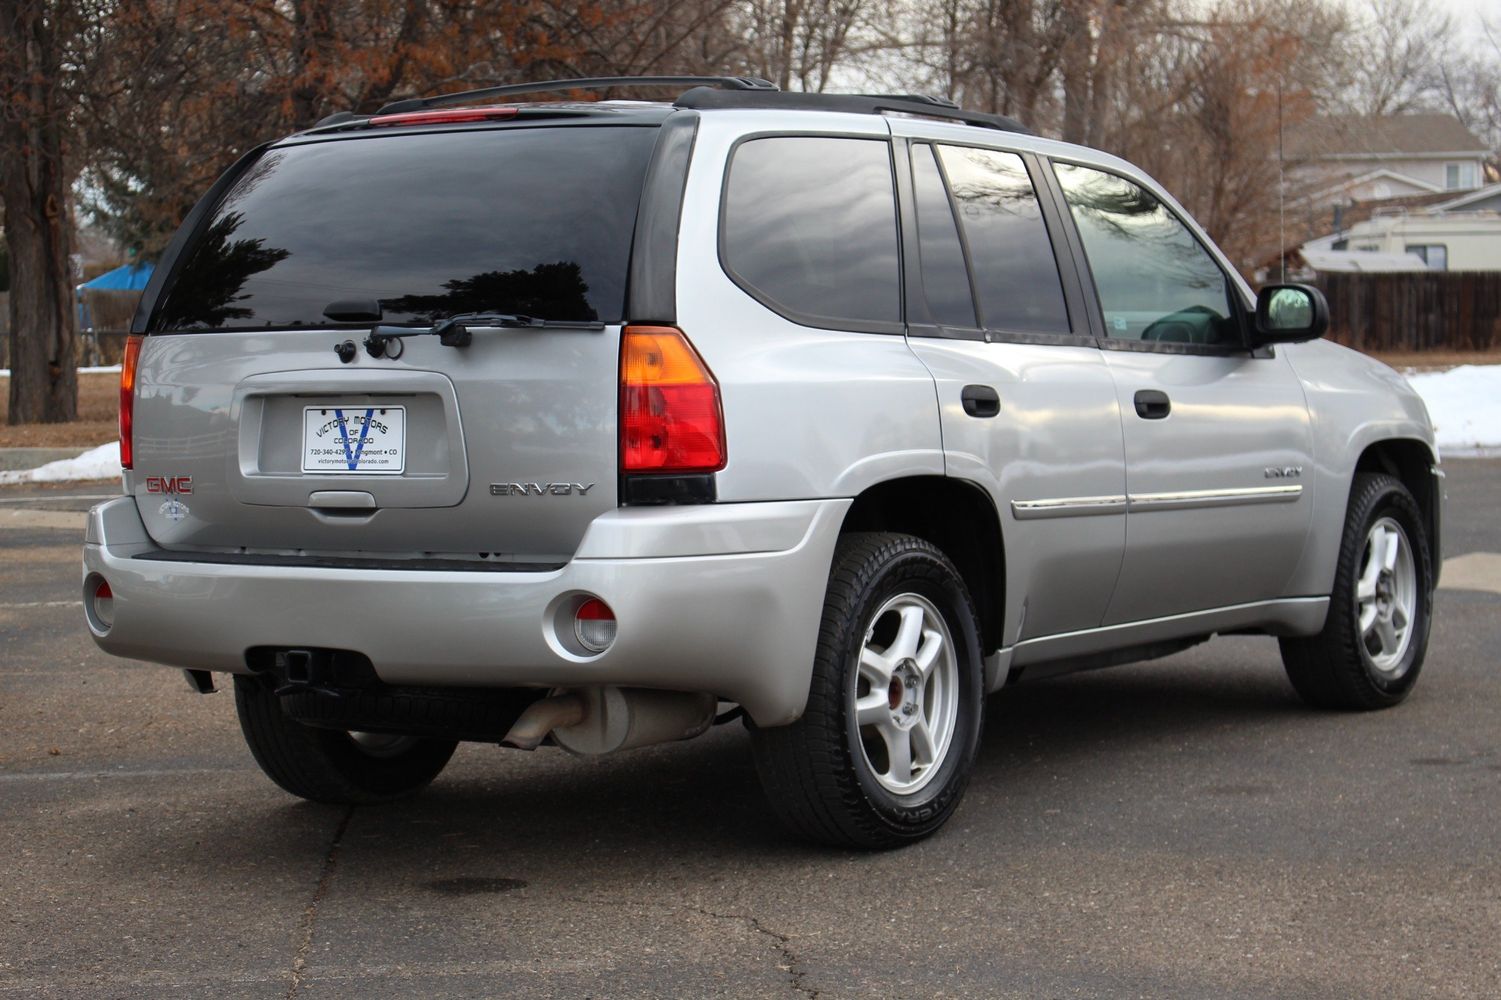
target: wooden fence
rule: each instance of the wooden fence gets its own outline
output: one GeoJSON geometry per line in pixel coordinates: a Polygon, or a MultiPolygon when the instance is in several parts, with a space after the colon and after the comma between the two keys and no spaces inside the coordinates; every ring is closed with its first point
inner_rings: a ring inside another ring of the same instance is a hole
{"type": "Polygon", "coordinates": [[[1501,272],[1404,272],[1390,273],[1323,274],[1317,283],[1329,301],[1331,318],[1330,339],[1364,351],[1412,352],[1433,351],[1483,351],[1501,348],[1501,272]]]}

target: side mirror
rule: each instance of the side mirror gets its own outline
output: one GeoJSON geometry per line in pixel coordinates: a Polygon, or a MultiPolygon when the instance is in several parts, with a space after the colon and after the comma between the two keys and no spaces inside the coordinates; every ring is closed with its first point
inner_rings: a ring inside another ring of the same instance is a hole
{"type": "Polygon", "coordinates": [[[1266,285],[1258,294],[1252,337],[1253,346],[1304,341],[1320,337],[1327,331],[1329,324],[1328,305],[1322,293],[1314,287],[1300,284],[1266,285]]]}

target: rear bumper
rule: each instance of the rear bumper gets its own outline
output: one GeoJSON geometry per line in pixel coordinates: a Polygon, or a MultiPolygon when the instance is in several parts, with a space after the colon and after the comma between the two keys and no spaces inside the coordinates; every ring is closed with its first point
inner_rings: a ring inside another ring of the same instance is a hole
{"type": "Polygon", "coordinates": [[[757,724],[774,725],[798,718],[806,700],[829,564],[849,499],[614,510],[594,522],[572,561],[558,571],[518,573],[326,568],[158,561],[139,557],[155,550],[131,497],[99,504],[89,513],[83,573],[103,575],[114,595],[113,625],[106,633],[89,626],[99,647],[112,654],[186,668],[246,672],[245,651],[254,646],[325,647],[359,651],[369,657],[380,679],[393,684],[487,686],[624,685],[711,693],[742,704],[757,724]],[[587,658],[562,646],[554,630],[560,607],[581,592],[599,596],[615,610],[618,636],[606,652],[587,658]]]}

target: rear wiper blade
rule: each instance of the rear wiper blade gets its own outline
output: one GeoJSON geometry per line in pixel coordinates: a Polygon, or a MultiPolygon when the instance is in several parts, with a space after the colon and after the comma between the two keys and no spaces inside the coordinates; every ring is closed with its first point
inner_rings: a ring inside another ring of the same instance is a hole
{"type": "Polygon", "coordinates": [[[374,327],[364,343],[368,352],[373,356],[399,356],[399,351],[394,355],[390,353],[391,342],[407,337],[435,335],[444,346],[460,348],[468,346],[472,341],[472,327],[522,328],[563,328],[603,330],[606,324],[593,320],[557,320],[541,319],[519,314],[477,312],[454,315],[440,321],[428,328],[421,328],[380,325],[374,327]]]}

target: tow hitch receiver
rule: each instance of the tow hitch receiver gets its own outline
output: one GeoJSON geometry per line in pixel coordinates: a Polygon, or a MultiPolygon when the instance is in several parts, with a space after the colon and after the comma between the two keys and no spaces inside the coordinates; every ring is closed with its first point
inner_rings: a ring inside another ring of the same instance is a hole
{"type": "Polygon", "coordinates": [[[305,692],[314,692],[333,697],[343,697],[335,684],[332,652],[327,650],[288,649],[274,651],[272,671],[279,684],[273,691],[277,696],[305,692]]]}

